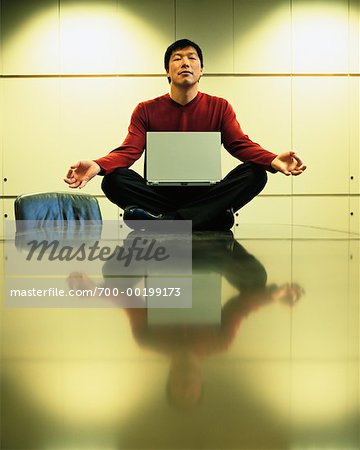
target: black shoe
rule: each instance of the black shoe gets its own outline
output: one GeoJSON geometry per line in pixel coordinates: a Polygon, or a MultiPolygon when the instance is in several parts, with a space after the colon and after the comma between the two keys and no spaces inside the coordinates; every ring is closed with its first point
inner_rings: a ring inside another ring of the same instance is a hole
{"type": "Polygon", "coordinates": [[[140,230],[145,228],[145,225],[141,223],[137,225],[136,221],[154,221],[171,220],[175,220],[175,215],[168,213],[161,213],[157,214],[149,212],[143,208],[136,206],[129,206],[125,207],[123,217],[124,222],[131,228],[135,230],[140,230]]]}
{"type": "Polygon", "coordinates": [[[220,231],[226,231],[230,230],[233,226],[235,221],[234,220],[234,216],[231,210],[226,210],[221,218],[219,222],[220,224],[220,231]]]}
{"type": "Polygon", "coordinates": [[[220,231],[218,232],[228,231],[233,227],[234,223],[234,218],[233,214],[230,210],[226,210],[214,220],[210,223],[204,224],[201,226],[197,227],[194,231],[220,231]]]}

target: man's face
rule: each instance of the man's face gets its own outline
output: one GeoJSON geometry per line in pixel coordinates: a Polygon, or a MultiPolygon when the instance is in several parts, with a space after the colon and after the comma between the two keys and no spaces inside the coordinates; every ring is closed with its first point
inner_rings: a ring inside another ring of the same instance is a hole
{"type": "Polygon", "coordinates": [[[198,82],[203,73],[201,65],[200,59],[196,51],[193,47],[186,47],[186,48],[179,50],[173,52],[170,58],[168,71],[166,76],[170,77],[172,84],[182,86],[189,86],[193,85],[198,82]]]}

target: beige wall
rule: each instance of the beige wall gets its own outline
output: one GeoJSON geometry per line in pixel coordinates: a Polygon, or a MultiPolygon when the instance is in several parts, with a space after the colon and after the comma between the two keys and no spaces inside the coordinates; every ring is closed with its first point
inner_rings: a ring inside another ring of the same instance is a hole
{"type": "MultiPolygon", "coordinates": [[[[198,42],[205,53],[205,76],[201,81],[200,90],[227,98],[233,105],[243,128],[251,138],[276,153],[294,147],[309,165],[308,172],[294,179],[272,174],[264,193],[244,209],[237,218],[239,224],[287,224],[301,225],[346,231],[359,231],[359,39],[359,0],[221,0],[32,0],[1,0],[0,120],[2,171],[0,212],[3,220],[13,218],[13,200],[19,194],[40,191],[67,190],[62,178],[71,162],[98,157],[119,145],[125,136],[131,112],[138,102],[164,93],[169,89],[162,67],[164,49],[176,38],[187,37],[198,42]]],[[[104,198],[99,197],[104,218],[115,219],[120,211],[104,198]]],[[[87,186],[86,192],[102,196],[99,177],[87,186]]],[[[224,153],[224,172],[236,164],[236,160],[224,153]]],[[[141,172],[142,160],[134,166],[141,172]]]]}

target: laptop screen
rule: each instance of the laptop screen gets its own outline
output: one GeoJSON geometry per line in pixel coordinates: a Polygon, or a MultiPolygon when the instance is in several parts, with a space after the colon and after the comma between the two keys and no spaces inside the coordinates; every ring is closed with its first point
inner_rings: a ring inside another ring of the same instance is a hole
{"type": "Polygon", "coordinates": [[[147,132],[146,159],[146,176],[148,184],[159,185],[177,185],[181,186],[192,185],[209,185],[217,183],[221,180],[221,132],[147,132]]]}

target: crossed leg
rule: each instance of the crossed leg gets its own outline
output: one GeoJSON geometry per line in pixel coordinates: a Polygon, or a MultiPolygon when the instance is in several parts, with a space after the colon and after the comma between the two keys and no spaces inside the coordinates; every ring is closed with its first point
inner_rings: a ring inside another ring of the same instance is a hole
{"type": "Polygon", "coordinates": [[[213,224],[220,221],[227,209],[235,212],[239,210],[263,190],[267,181],[266,171],[253,163],[245,163],[239,165],[234,169],[218,184],[211,186],[184,186],[180,187],[147,185],[145,179],[131,169],[119,168],[103,178],[102,189],[109,200],[123,209],[128,206],[137,206],[154,213],[171,213],[179,219],[192,220],[193,229],[208,229],[209,225],[213,230],[213,224]]]}

